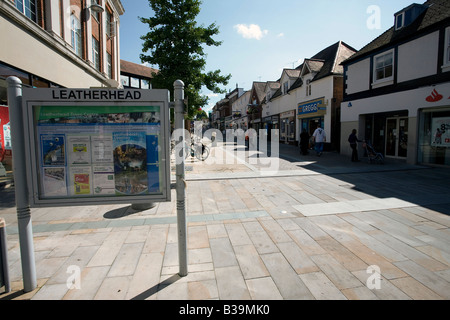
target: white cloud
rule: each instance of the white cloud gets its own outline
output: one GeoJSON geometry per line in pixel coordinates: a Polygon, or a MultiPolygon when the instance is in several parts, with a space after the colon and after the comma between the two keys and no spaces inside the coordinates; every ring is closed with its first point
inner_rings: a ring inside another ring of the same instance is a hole
{"type": "Polygon", "coordinates": [[[242,35],[245,39],[253,39],[260,40],[265,36],[267,35],[269,31],[267,30],[261,30],[260,26],[253,24],[248,25],[242,24],[238,24],[233,27],[237,30],[238,34],[242,35]]]}
{"type": "Polygon", "coordinates": [[[280,33],[276,36],[279,38],[280,38],[284,37],[284,33],[280,33]]]}

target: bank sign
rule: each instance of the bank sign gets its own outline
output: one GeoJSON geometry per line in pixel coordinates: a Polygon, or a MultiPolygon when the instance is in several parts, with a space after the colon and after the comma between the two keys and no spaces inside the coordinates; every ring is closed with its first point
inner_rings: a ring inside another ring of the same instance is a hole
{"type": "Polygon", "coordinates": [[[298,109],[298,115],[300,116],[304,115],[317,113],[320,111],[326,111],[326,107],[325,105],[324,98],[320,98],[320,99],[313,100],[306,103],[299,104],[298,109]]]}
{"type": "Polygon", "coordinates": [[[169,119],[168,114],[169,95],[167,90],[115,90],[99,89],[95,90],[73,89],[23,89],[24,112],[29,134],[25,137],[29,145],[27,162],[31,164],[27,175],[33,190],[30,195],[30,204],[36,207],[45,206],[65,206],[95,204],[133,204],[170,201],[169,119]]]}

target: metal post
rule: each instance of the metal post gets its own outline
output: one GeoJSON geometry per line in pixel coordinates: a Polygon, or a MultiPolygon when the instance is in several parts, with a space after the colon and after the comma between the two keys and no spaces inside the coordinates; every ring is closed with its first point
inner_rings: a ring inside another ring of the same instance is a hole
{"type": "Polygon", "coordinates": [[[5,286],[5,293],[9,293],[11,290],[11,285],[9,273],[8,256],[8,251],[6,233],[6,224],[4,219],[0,217],[0,287],[5,286]]]}
{"type": "Polygon", "coordinates": [[[31,213],[29,204],[27,179],[26,172],[25,141],[23,123],[22,100],[22,82],[16,77],[7,77],[8,89],[8,101],[10,117],[13,156],[15,191],[18,226],[22,267],[24,291],[29,292],[33,291],[37,286],[35,260],[33,238],[31,213]]]}
{"type": "Polygon", "coordinates": [[[177,205],[178,242],[179,254],[179,274],[182,278],[188,275],[187,235],[187,219],[185,201],[186,197],[185,184],[185,153],[186,151],[184,147],[185,143],[185,135],[184,131],[185,127],[184,120],[184,83],[180,80],[174,81],[175,124],[175,130],[177,130],[177,138],[180,138],[176,142],[178,146],[176,149],[176,183],[177,205]]]}

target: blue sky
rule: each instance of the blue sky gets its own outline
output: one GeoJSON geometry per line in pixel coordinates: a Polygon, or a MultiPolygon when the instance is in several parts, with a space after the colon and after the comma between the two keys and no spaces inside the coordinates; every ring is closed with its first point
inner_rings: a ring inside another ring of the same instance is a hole
{"type": "MultiPolygon", "coordinates": [[[[198,25],[208,26],[215,22],[219,27],[220,32],[214,39],[224,42],[221,46],[204,48],[207,55],[207,66],[205,71],[221,70],[223,74],[231,74],[232,78],[225,89],[232,90],[238,86],[247,90],[251,89],[253,81],[273,81],[279,79],[284,68],[297,67],[305,58],[309,58],[325,48],[341,40],[358,50],[366,45],[393,25],[395,13],[414,2],[410,0],[318,0],[313,1],[293,0],[203,0],[200,13],[197,18],[198,25]]],[[[121,59],[141,64],[139,56],[142,51],[142,41],[140,37],[149,31],[147,26],[139,21],[138,17],[151,17],[153,13],[147,0],[121,0],[126,12],[120,17],[121,59]]],[[[202,93],[210,97],[210,103],[204,110],[209,111],[224,95],[217,96],[206,90],[202,93]]]]}

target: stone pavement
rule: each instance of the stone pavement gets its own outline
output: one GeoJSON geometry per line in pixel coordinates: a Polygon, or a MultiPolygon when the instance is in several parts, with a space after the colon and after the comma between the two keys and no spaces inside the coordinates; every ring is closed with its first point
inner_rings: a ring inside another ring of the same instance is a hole
{"type": "Polygon", "coordinates": [[[187,197],[189,276],[179,278],[175,189],[170,203],[159,203],[154,209],[138,212],[125,205],[32,209],[38,288],[30,293],[23,293],[19,246],[13,186],[0,191],[0,214],[7,222],[9,264],[13,290],[11,294],[0,294],[0,299],[71,300],[126,300],[134,299],[167,300],[196,300],[213,299],[230,300],[333,299],[389,300],[396,299],[450,299],[450,169],[406,165],[400,161],[387,160],[385,165],[371,165],[365,160],[359,163],[351,163],[349,158],[327,152],[321,157],[299,155],[297,148],[281,145],[278,170],[261,173],[262,161],[250,163],[255,154],[247,153],[242,157],[235,155],[236,145],[222,144],[212,150],[213,165],[191,160],[187,162],[187,197]],[[68,289],[67,281],[72,279],[80,271],[79,288],[68,289]],[[220,163],[225,155],[230,163],[220,163]]]}

